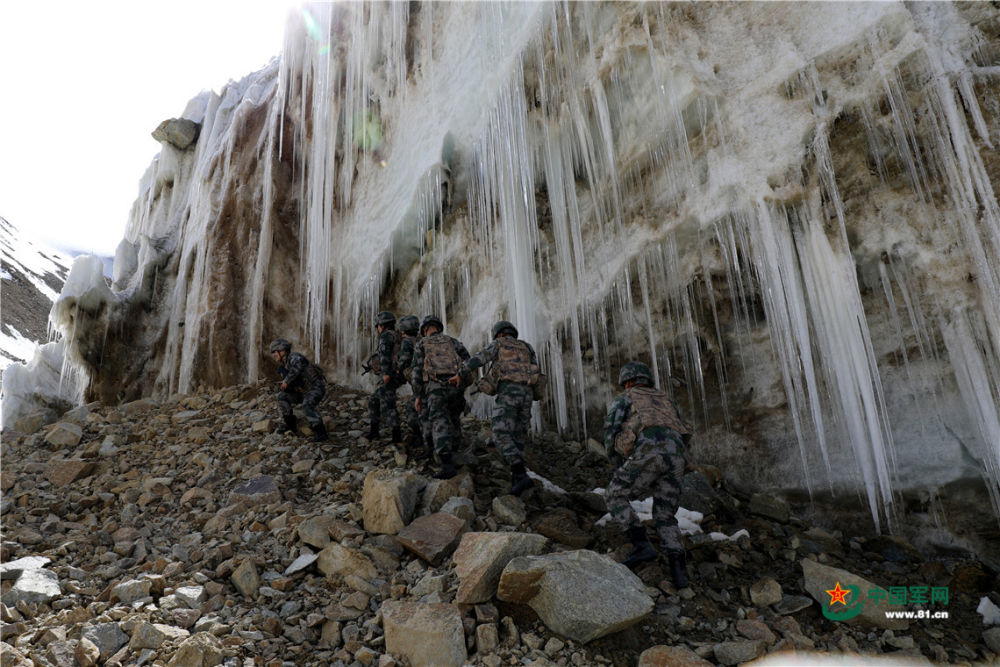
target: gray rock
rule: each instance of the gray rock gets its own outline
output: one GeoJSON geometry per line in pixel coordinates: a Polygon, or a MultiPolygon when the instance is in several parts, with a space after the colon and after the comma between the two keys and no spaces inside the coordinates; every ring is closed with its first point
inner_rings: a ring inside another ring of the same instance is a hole
{"type": "Polygon", "coordinates": [[[25,570],[39,569],[51,562],[51,558],[40,556],[28,556],[4,563],[0,563],[0,580],[16,580],[25,570]]]}
{"type": "Polygon", "coordinates": [[[658,645],[645,650],[639,657],[638,667],[713,667],[713,664],[702,658],[697,654],[684,646],[672,646],[658,645]]]}
{"type": "Polygon", "coordinates": [[[81,635],[90,641],[98,647],[100,654],[99,661],[105,661],[129,641],[129,636],[121,630],[118,623],[107,622],[83,627],[81,635]]]}
{"type": "Polygon", "coordinates": [[[249,599],[255,599],[260,585],[260,579],[254,563],[252,559],[246,558],[240,565],[231,575],[231,581],[238,591],[245,597],[249,599]]]}
{"type": "Polygon", "coordinates": [[[476,518],[475,507],[472,499],[461,497],[452,497],[445,502],[440,510],[466,521],[468,526],[472,526],[476,518]]]}
{"type": "MultiPolygon", "coordinates": [[[[888,597],[888,592],[873,583],[848,571],[824,565],[808,559],[802,559],[800,563],[803,570],[805,590],[822,606],[830,604],[831,596],[827,591],[835,588],[838,583],[841,588],[856,587],[862,599],[863,608],[860,614],[844,622],[851,624],[865,624],[881,628],[895,630],[903,630],[908,628],[909,624],[905,619],[887,618],[885,611],[905,611],[904,605],[890,605],[885,602],[888,597]],[[882,604],[875,604],[868,598],[869,590],[878,589],[882,594],[882,604]]],[[[847,603],[848,607],[854,606],[855,600],[848,598],[847,603]]],[[[841,608],[839,602],[834,609],[835,612],[841,608]]]]}
{"type": "Polygon", "coordinates": [[[184,639],[190,634],[187,630],[164,624],[141,622],[133,632],[129,645],[130,649],[134,651],[145,649],[158,649],[165,641],[184,639]]]}
{"type": "Polygon", "coordinates": [[[713,645],[714,656],[721,665],[735,665],[751,661],[763,655],[766,649],[766,642],[759,640],[748,640],[746,641],[730,641],[713,645]]]}
{"type": "Polygon", "coordinates": [[[207,595],[204,586],[184,586],[176,589],[173,594],[177,600],[189,608],[196,608],[202,602],[207,599],[207,595]]]}
{"type": "Polygon", "coordinates": [[[297,557],[286,569],[283,574],[286,576],[305,569],[307,567],[318,560],[319,556],[310,552],[304,552],[297,557]]]}
{"type": "Polygon", "coordinates": [[[221,641],[209,633],[201,632],[184,639],[177,651],[167,664],[167,667],[213,667],[222,663],[224,655],[221,641]]]}
{"type": "Polygon", "coordinates": [[[683,477],[681,495],[679,503],[681,507],[708,515],[713,513],[722,506],[722,502],[718,494],[702,472],[691,472],[683,477]]]}
{"type": "Polygon", "coordinates": [[[809,607],[813,604],[813,600],[807,596],[789,595],[784,595],[780,602],[773,605],[774,611],[780,615],[790,615],[809,607]]]}
{"type": "Polygon", "coordinates": [[[350,575],[357,576],[364,580],[369,581],[377,576],[378,572],[375,566],[369,558],[359,551],[342,546],[336,543],[331,543],[318,554],[317,567],[325,575],[339,575],[346,578],[350,575]]]}
{"type": "Polygon", "coordinates": [[[53,572],[41,568],[24,570],[10,589],[2,595],[2,603],[10,607],[15,606],[19,601],[28,602],[48,602],[61,595],[61,591],[58,576],[53,572]]]}
{"type": "Polygon", "coordinates": [[[111,593],[112,599],[116,599],[127,605],[137,600],[150,596],[152,584],[151,580],[147,579],[139,579],[137,580],[128,580],[120,583],[112,587],[111,593]]]}
{"type": "Polygon", "coordinates": [[[172,118],[160,123],[151,134],[155,141],[168,143],[181,150],[185,150],[195,142],[199,136],[201,125],[185,118],[178,119],[172,118]]]}
{"type": "Polygon", "coordinates": [[[328,545],[331,541],[329,529],[335,520],[335,517],[323,516],[316,516],[303,521],[298,527],[297,532],[300,539],[307,544],[321,549],[328,545]]]}
{"type": "Polygon", "coordinates": [[[523,501],[518,497],[511,495],[505,495],[493,499],[492,506],[493,515],[500,523],[517,527],[525,521],[526,517],[525,507],[523,501]]]}
{"type": "Polygon", "coordinates": [[[983,638],[988,647],[994,652],[1000,654],[1000,627],[991,627],[983,632],[983,638]]]}
{"type": "Polygon", "coordinates": [[[514,558],[503,570],[496,595],[502,600],[529,605],[550,629],[568,638],[584,643],[626,628],[638,622],[652,611],[654,604],[641,580],[626,567],[606,556],[587,550],[514,558]]]}

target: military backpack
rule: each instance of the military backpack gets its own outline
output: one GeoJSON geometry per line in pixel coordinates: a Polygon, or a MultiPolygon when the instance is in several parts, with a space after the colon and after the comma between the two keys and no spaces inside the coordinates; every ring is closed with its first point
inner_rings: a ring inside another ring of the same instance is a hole
{"type": "Polygon", "coordinates": [[[424,356],[423,372],[424,378],[428,380],[443,381],[459,372],[462,362],[455,348],[452,338],[441,333],[437,333],[422,339],[425,357],[424,356]]]}
{"type": "Polygon", "coordinates": [[[691,433],[691,426],[681,418],[669,397],[663,392],[651,387],[634,386],[625,390],[625,395],[629,397],[632,403],[629,417],[624,422],[621,432],[615,437],[615,450],[627,458],[632,453],[636,439],[643,429],[654,426],[659,426],[671,429],[683,436],[691,433]]]}
{"type": "Polygon", "coordinates": [[[532,362],[532,354],[527,343],[511,336],[503,336],[496,339],[498,347],[497,358],[483,378],[478,381],[477,385],[481,392],[487,395],[495,395],[501,381],[508,381],[532,387],[533,400],[540,400],[543,396],[542,392],[547,378],[541,373],[537,364],[532,362]]]}

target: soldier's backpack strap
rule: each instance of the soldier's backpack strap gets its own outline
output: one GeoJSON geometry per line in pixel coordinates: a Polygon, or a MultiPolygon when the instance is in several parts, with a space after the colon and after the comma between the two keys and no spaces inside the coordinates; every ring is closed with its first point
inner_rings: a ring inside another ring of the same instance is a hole
{"type": "Polygon", "coordinates": [[[458,354],[451,338],[442,334],[437,334],[424,338],[422,342],[425,354],[423,370],[425,379],[442,382],[459,372],[461,365],[461,359],[458,354]]]}
{"type": "Polygon", "coordinates": [[[681,418],[669,397],[663,392],[651,387],[635,386],[625,390],[632,403],[631,412],[625,426],[637,435],[644,429],[653,426],[662,426],[673,430],[682,436],[692,433],[690,425],[681,418]]]}

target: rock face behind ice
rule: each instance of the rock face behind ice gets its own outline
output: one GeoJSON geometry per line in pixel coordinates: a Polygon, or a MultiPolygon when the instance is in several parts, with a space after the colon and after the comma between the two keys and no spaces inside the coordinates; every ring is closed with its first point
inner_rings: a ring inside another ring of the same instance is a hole
{"type": "Polygon", "coordinates": [[[190,103],[181,116],[210,130],[183,150],[168,141],[143,180],[115,271],[115,294],[69,295],[57,324],[89,396],[110,402],[253,381],[273,371],[265,346],[272,337],[293,333],[333,379],[356,385],[375,311],[439,312],[451,333],[477,348],[500,315],[510,317],[546,364],[551,387],[540,412],[551,425],[576,431],[604,410],[616,382],[612,359],[645,358],[669,391],[684,377],[683,402],[700,435],[698,457],[751,487],[791,488],[816,480],[864,488],[876,508],[893,494],[892,483],[941,486],[971,470],[959,441],[989,470],[998,470],[1000,358],[1000,210],[997,199],[1000,82],[990,66],[1000,46],[990,3],[598,3],[441,4],[432,13],[413,5],[323,5],[310,31],[292,26],[281,62],[190,103]],[[338,44],[335,55],[316,47],[317,35],[338,44]]]}

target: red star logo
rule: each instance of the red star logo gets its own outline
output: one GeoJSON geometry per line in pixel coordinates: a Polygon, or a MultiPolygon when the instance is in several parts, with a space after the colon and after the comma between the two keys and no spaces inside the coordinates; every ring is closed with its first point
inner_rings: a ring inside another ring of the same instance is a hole
{"type": "Polygon", "coordinates": [[[847,602],[846,597],[850,592],[849,590],[841,588],[838,580],[834,589],[824,591],[831,595],[830,606],[837,602],[839,602],[846,606],[847,602]]]}

